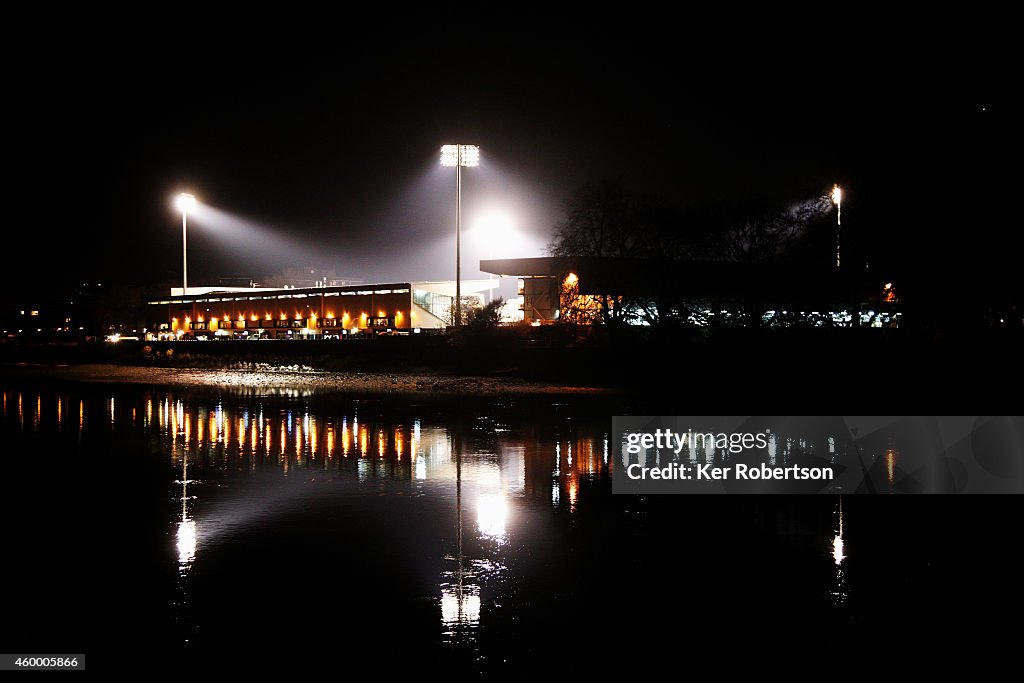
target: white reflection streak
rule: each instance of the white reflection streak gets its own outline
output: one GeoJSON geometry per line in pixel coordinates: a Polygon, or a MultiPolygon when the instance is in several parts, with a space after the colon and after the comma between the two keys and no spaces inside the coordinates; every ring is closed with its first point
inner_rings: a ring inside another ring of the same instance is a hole
{"type": "Polygon", "coordinates": [[[838,534],[834,537],[832,545],[833,547],[833,558],[836,565],[841,565],[845,558],[844,550],[843,527],[844,524],[842,502],[842,496],[839,499],[839,527],[838,534]]]}
{"type": "Polygon", "coordinates": [[[179,553],[179,562],[183,565],[187,565],[194,559],[196,547],[196,529],[194,520],[184,520],[179,523],[177,535],[177,546],[179,553]]]}
{"type": "Polygon", "coordinates": [[[503,539],[506,533],[506,523],[508,511],[508,506],[502,494],[498,493],[491,494],[480,494],[478,501],[478,529],[481,534],[490,538],[503,539]]]}
{"type": "Polygon", "coordinates": [[[841,535],[836,535],[833,540],[833,558],[836,565],[841,565],[845,559],[844,548],[844,541],[841,535]]]}
{"type": "Polygon", "coordinates": [[[845,584],[845,572],[842,565],[846,558],[844,547],[844,522],[842,502],[842,495],[839,498],[839,527],[838,532],[834,537],[832,543],[832,555],[835,567],[834,588],[832,592],[832,597],[833,603],[837,608],[845,606],[848,597],[848,593],[845,584]]]}
{"type": "Polygon", "coordinates": [[[183,463],[182,492],[182,518],[177,531],[177,547],[179,554],[179,561],[183,569],[194,559],[196,550],[196,528],[195,521],[188,519],[187,508],[187,487],[188,483],[187,472],[187,452],[185,452],[182,459],[183,463]]]}
{"type": "Polygon", "coordinates": [[[476,624],[480,621],[481,602],[479,594],[467,592],[473,588],[468,586],[460,597],[458,589],[443,588],[441,600],[442,620],[446,626],[456,626],[462,624],[476,624]]]}

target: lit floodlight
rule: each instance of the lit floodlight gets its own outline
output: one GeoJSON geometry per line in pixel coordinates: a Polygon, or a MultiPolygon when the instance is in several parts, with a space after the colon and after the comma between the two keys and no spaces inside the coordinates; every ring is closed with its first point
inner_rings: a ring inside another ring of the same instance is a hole
{"type": "Polygon", "coordinates": [[[440,161],[443,166],[452,167],[460,165],[464,167],[474,167],[479,166],[480,149],[478,145],[444,145],[441,149],[440,161]],[[461,165],[460,162],[460,149],[461,151],[461,165]]]}
{"type": "Polygon", "coordinates": [[[838,184],[834,184],[831,194],[831,199],[837,208],[836,252],[835,265],[837,269],[841,267],[841,242],[840,237],[841,225],[842,191],[838,184]]]}
{"type": "Polygon", "coordinates": [[[177,196],[176,201],[176,208],[183,213],[185,213],[195,208],[197,201],[193,194],[186,193],[182,193],[177,196]]]}

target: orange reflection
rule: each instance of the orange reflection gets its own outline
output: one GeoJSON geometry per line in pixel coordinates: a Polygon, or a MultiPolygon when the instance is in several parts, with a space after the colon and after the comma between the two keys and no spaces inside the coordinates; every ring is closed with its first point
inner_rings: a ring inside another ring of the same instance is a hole
{"type": "Polygon", "coordinates": [[[888,481],[890,485],[894,483],[895,467],[897,456],[896,449],[888,449],[885,458],[888,481]]]}

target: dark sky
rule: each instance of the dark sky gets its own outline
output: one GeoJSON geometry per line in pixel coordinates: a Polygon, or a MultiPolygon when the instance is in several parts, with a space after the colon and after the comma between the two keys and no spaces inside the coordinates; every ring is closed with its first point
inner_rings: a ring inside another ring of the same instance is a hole
{"type": "MultiPolygon", "coordinates": [[[[102,9],[44,10],[11,15],[5,43],[7,152],[14,208],[8,218],[10,289],[49,288],[78,279],[147,284],[178,282],[181,268],[180,222],[169,204],[176,191],[191,190],[228,220],[189,224],[191,285],[229,274],[259,277],[286,267],[313,265],[367,280],[451,278],[455,173],[436,164],[439,145],[457,140],[482,146],[483,166],[465,173],[466,228],[486,210],[507,212],[523,236],[505,255],[538,255],[574,190],[587,180],[611,177],[683,207],[752,198],[801,199],[823,193],[837,180],[848,188],[843,221],[867,240],[886,239],[888,258],[911,274],[999,252],[1008,190],[993,189],[1018,145],[1016,108],[1003,96],[1011,77],[1006,18],[981,14],[898,16],[841,8],[850,15],[724,7],[712,16],[683,7],[673,15],[619,7],[612,14],[570,13],[519,5],[399,9],[398,5],[325,14],[298,8],[261,13],[241,4],[223,8],[162,4],[137,13],[102,9]]],[[[467,236],[467,266],[487,254],[467,236]]]]}

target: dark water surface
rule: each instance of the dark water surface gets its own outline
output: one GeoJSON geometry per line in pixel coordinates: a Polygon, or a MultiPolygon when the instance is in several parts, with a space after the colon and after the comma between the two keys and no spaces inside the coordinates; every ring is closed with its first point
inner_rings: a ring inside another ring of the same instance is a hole
{"type": "Polygon", "coordinates": [[[195,666],[424,674],[447,672],[473,677],[554,676],[673,665],[712,655],[724,671],[751,658],[824,657],[848,666],[876,663],[884,656],[921,657],[922,648],[971,656],[979,643],[996,651],[1016,641],[997,616],[1015,617],[1022,605],[1016,557],[1020,508],[1016,497],[612,496],[611,416],[626,411],[610,399],[379,397],[109,386],[0,382],[5,546],[4,652],[87,652],[90,669],[142,666],[171,671],[195,666]]]}

